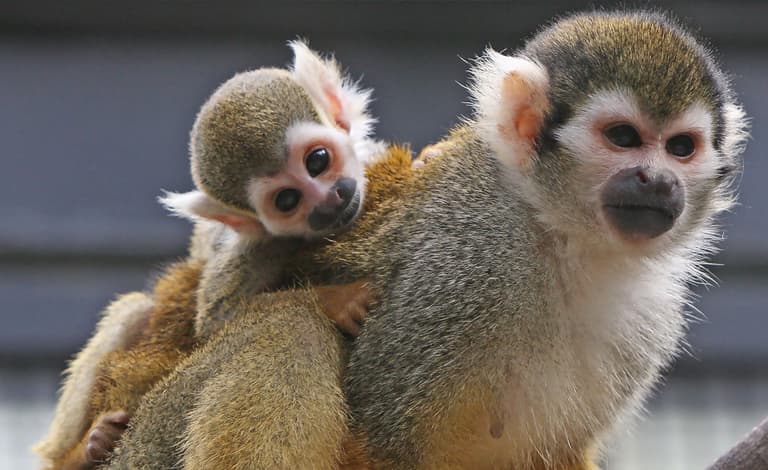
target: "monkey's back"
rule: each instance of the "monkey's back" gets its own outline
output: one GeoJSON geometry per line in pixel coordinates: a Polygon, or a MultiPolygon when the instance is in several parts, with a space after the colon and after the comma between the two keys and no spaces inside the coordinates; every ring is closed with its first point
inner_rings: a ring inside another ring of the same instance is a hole
{"type": "MultiPolygon", "coordinates": [[[[506,298],[512,282],[521,296],[542,278],[520,247],[532,244],[532,235],[521,229],[525,224],[499,223],[528,216],[526,207],[501,186],[505,184],[504,171],[481,142],[473,137],[469,129],[462,128],[455,130],[461,144],[453,146],[444,154],[429,162],[398,202],[399,210],[385,214],[373,213],[362,218],[360,226],[371,228],[351,234],[359,237],[335,247],[349,259],[351,269],[374,274],[374,284],[382,300],[371,312],[351,354],[346,386],[354,425],[365,429],[374,449],[391,447],[393,435],[423,436],[429,423],[419,422],[413,416],[433,414],[453,399],[450,377],[482,378],[473,370],[476,364],[497,364],[496,351],[478,344],[477,335],[468,333],[492,322],[485,318],[503,315],[515,317],[515,309],[531,304],[535,299],[520,299],[516,305],[498,304],[497,299],[506,298]],[[510,263],[499,263],[498,258],[508,258],[510,263]]],[[[396,449],[395,454],[417,457],[423,449],[396,449]]],[[[412,443],[419,439],[406,439],[397,444],[412,443]]],[[[489,330],[489,336],[503,333],[489,330]]]]}
{"type": "MultiPolygon", "coordinates": [[[[609,317],[614,310],[619,314],[626,299],[616,294],[607,306],[589,298],[571,297],[569,279],[563,275],[553,252],[558,243],[536,219],[536,213],[520,196],[513,177],[469,127],[460,127],[448,138],[456,141],[445,154],[428,163],[397,202],[399,209],[384,213],[373,211],[361,219],[361,229],[332,247],[332,253],[343,253],[348,270],[371,276],[380,296],[351,352],[345,384],[355,437],[368,442],[373,459],[401,469],[416,465],[428,468],[479,468],[487,464],[537,468],[544,459],[580,466],[586,450],[639,388],[635,381],[647,386],[656,369],[669,358],[668,352],[680,334],[679,322],[658,326],[655,317],[630,326],[639,330],[656,328],[669,337],[656,346],[622,338],[614,342],[599,337],[607,330],[618,328],[609,317]],[[593,332],[588,324],[593,310],[603,316],[593,332]]],[[[675,318],[679,305],[642,297],[642,302],[675,318]]],[[[620,288],[633,287],[631,275],[620,288]]]]}

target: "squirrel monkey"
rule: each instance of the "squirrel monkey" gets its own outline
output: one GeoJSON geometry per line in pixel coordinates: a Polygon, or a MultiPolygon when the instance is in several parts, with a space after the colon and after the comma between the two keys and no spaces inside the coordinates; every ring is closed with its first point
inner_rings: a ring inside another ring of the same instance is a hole
{"type": "Polygon", "coordinates": [[[251,314],[238,316],[148,395],[136,415],[112,468],[147,468],[182,465],[186,468],[332,468],[345,459],[348,468],[437,469],[592,469],[592,453],[624,417],[632,416],[677,350],[684,327],[683,311],[689,300],[688,283],[701,279],[703,258],[715,248],[715,217],[733,203],[731,184],[739,169],[747,122],[723,74],[706,49],[670,19],[653,13],[587,13],[562,19],[541,31],[512,57],[489,51],[473,66],[475,117],[452,132],[441,156],[430,161],[395,199],[362,215],[354,228],[314,257],[334,281],[368,277],[377,299],[343,369],[351,435],[344,450],[337,449],[345,406],[334,409],[340,391],[332,385],[342,370],[336,335],[295,331],[277,324],[271,330],[258,323],[299,317],[303,328],[320,316],[309,292],[275,292],[269,312],[245,304],[251,314]],[[285,342],[310,343],[321,354],[299,354],[300,348],[280,348],[285,342]]]}
{"type": "MultiPolygon", "coordinates": [[[[309,255],[326,238],[345,230],[358,217],[365,200],[364,166],[384,147],[369,138],[373,120],[366,112],[370,91],[362,90],[341,75],[335,61],[322,59],[300,42],[292,42],[295,58],[293,70],[263,69],[238,74],[221,86],[201,108],[191,134],[191,168],[197,190],[182,194],[168,193],[161,201],[178,214],[188,216],[196,222],[189,258],[169,267],[154,287],[153,298],[140,292],[126,296],[111,305],[91,341],[72,364],[48,439],[38,446],[38,452],[49,462],[49,468],[88,468],[107,457],[125,427],[141,396],[195,347],[208,339],[241,304],[266,291],[286,287],[297,281],[296,260],[309,255]]],[[[363,280],[344,286],[314,286],[314,292],[325,314],[349,335],[357,335],[369,298],[363,280]]]]}
{"type": "MultiPolygon", "coordinates": [[[[237,313],[145,396],[109,463],[108,468],[133,469],[177,468],[195,469],[308,468],[323,470],[336,470],[342,460],[342,442],[347,433],[347,419],[341,385],[346,347],[325,317],[316,287],[312,289],[289,289],[267,293],[241,301],[237,313]]],[[[364,214],[371,212],[384,213],[398,210],[400,197],[416,180],[410,153],[406,148],[393,146],[366,169],[368,183],[364,214]]],[[[309,263],[303,272],[321,280],[336,278],[336,273],[323,272],[326,267],[309,263]]]]}
{"type": "Polygon", "coordinates": [[[372,227],[372,232],[354,231],[326,250],[325,262],[343,261],[340,267],[370,278],[378,299],[351,351],[345,381],[353,437],[349,448],[363,449],[371,468],[404,469],[512,468],[523,469],[593,468],[591,449],[597,449],[621,419],[633,415],[676,352],[684,329],[684,310],[690,300],[689,283],[705,279],[702,264],[718,238],[714,218],[733,203],[731,184],[738,169],[746,135],[746,121],[725,76],[704,46],[669,18],[649,12],[584,13],[563,19],[542,30],[512,57],[489,50],[472,68],[475,117],[451,133],[441,155],[426,166],[418,182],[420,198],[406,192],[398,210],[377,221],[375,212],[361,218],[360,227],[372,227]]]}

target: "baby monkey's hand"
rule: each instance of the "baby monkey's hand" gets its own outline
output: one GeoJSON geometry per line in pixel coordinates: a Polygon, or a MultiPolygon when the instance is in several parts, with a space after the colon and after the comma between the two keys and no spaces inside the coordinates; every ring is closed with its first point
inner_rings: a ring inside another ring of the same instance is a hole
{"type": "Polygon", "coordinates": [[[452,144],[449,140],[444,140],[437,143],[428,145],[422,149],[418,156],[413,160],[413,168],[420,168],[424,166],[447,151],[452,144]]]}
{"type": "Polygon", "coordinates": [[[345,333],[352,336],[359,336],[361,326],[373,299],[372,293],[368,287],[367,280],[363,279],[346,284],[319,286],[314,287],[319,302],[326,316],[330,319],[345,333]]]}

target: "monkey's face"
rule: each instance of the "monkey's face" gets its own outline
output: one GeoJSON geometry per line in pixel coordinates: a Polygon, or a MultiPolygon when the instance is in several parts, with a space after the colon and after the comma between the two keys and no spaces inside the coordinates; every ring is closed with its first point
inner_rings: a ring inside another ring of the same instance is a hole
{"type": "Polygon", "coordinates": [[[641,244],[674,234],[679,227],[690,227],[705,211],[710,213],[721,160],[713,144],[715,116],[701,103],[695,103],[674,116],[661,120],[655,119],[644,111],[631,92],[612,90],[594,94],[576,114],[554,133],[561,147],[560,154],[551,157],[569,162],[558,170],[567,173],[565,186],[557,189],[571,194],[571,201],[576,200],[569,210],[577,209],[569,218],[580,215],[580,223],[594,223],[605,228],[603,232],[613,239],[625,243],[641,244]]]}
{"type": "Polygon", "coordinates": [[[578,15],[545,29],[526,45],[519,57],[508,57],[489,50],[473,69],[473,92],[478,132],[505,166],[510,167],[511,186],[535,209],[536,217],[548,231],[596,243],[595,249],[640,248],[643,253],[668,253],[667,248],[701,249],[712,233],[712,217],[730,206],[733,200],[729,185],[739,164],[746,134],[745,116],[733,97],[726,79],[704,47],[666,18],[652,14],[619,12],[578,15]]]}
{"type": "Polygon", "coordinates": [[[350,138],[343,129],[313,122],[301,122],[291,126],[286,132],[285,163],[280,170],[270,175],[254,178],[248,184],[247,192],[249,200],[267,231],[275,236],[295,236],[314,238],[339,232],[349,226],[357,217],[361,209],[364,196],[365,182],[362,165],[357,158],[350,138]]]}
{"type": "MultiPolygon", "coordinates": [[[[546,221],[556,228],[620,247],[664,248],[687,240],[702,240],[710,230],[712,217],[732,203],[729,183],[739,164],[745,134],[745,121],[723,75],[706,49],[673,22],[655,14],[618,12],[577,15],[541,32],[524,50],[546,71],[547,80],[526,79],[548,97],[541,130],[536,142],[536,156],[529,166],[534,182],[531,192],[546,221]]],[[[520,114],[525,115],[526,95],[521,93],[520,114]]],[[[522,77],[532,76],[519,66],[512,69],[522,77]]],[[[519,126],[522,117],[511,123],[519,126]]]]}
{"type": "Polygon", "coordinates": [[[619,247],[660,248],[679,241],[681,237],[696,237],[704,222],[717,212],[724,201],[720,179],[724,158],[715,146],[715,123],[718,117],[702,103],[694,103],[680,112],[661,119],[647,113],[634,92],[612,89],[592,94],[578,112],[553,132],[556,143],[551,153],[542,155],[535,173],[538,180],[551,182],[549,186],[540,185],[543,189],[541,198],[555,215],[549,219],[562,231],[585,235],[619,247]]]}

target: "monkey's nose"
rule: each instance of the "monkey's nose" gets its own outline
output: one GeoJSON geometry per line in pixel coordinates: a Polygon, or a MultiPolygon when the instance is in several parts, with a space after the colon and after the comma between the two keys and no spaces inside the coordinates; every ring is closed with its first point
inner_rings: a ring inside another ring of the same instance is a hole
{"type": "Polygon", "coordinates": [[[357,213],[360,199],[355,197],[356,193],[356,180],[352,178],[340,178],[330,189],[324,203],[315,207],[308,217],[308,221],[311,228],[318,231],[325,230],[329,228],[347,225],[354,218],[357,213]],[[354,205],[353,201],[358,201],[354,205]]]}
{"type": "Polygon", "coordinates": [[[613,175],[606,184],[601,195],[605,213],[608,220],[624,237],[631,239],[648,239],[656,237],[671,229],[683,210],[685,202],[684,191],[676,175],[671,170],[640,167],[635,167],[622,170],[613,175]]]}
{"type": "Polygon", "coordinates": [[[339,200],[342,206],[346,207],[355,195],[356,189],[356,179],[345,177],[338,180],[331,189],[331,191],[339,200]]]}

